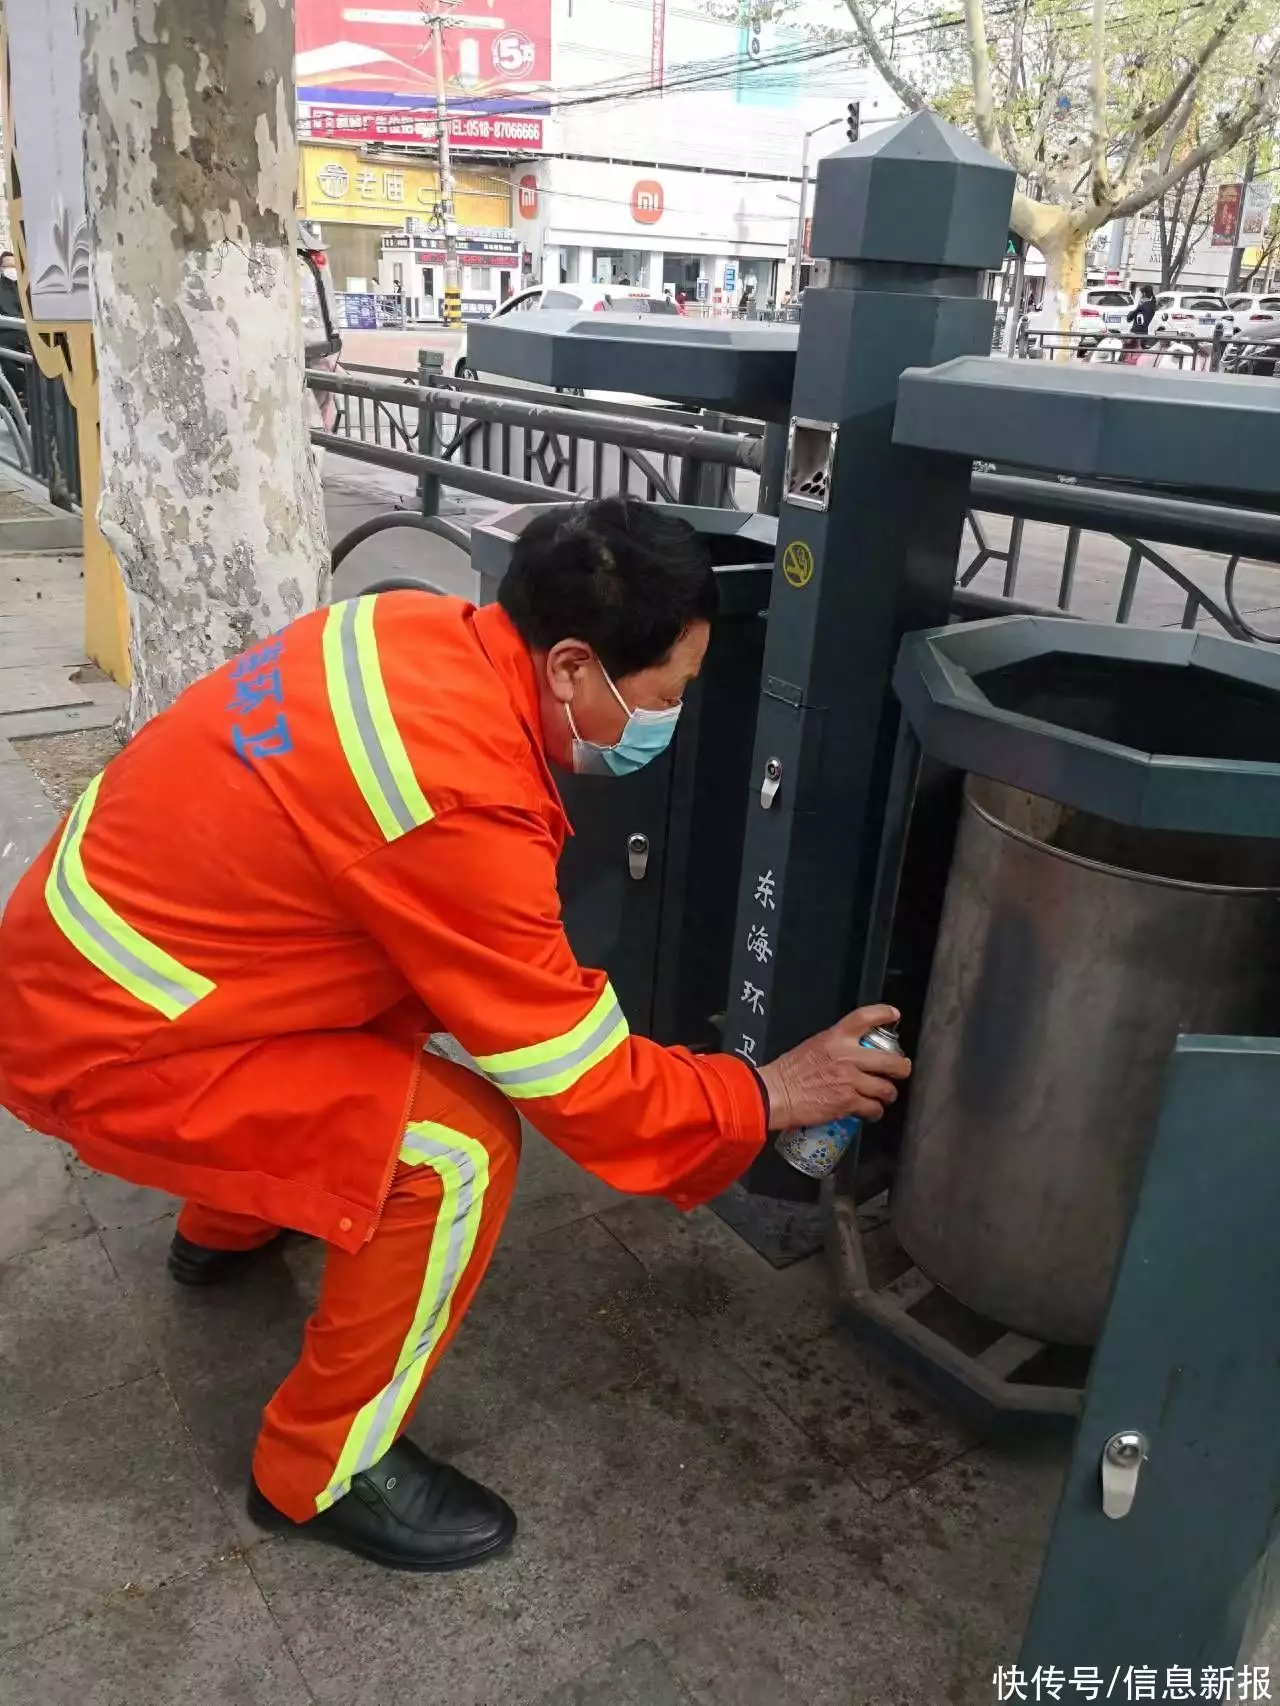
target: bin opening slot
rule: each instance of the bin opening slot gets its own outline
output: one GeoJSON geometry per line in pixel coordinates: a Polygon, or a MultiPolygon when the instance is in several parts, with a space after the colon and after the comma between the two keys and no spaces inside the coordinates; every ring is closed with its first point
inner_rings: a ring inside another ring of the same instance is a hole
{"type": "Polygon", "coordinates": [[[1191,666],[1053,652],[979,674],[976,682],[993,705],[1057,726],[1147,752],[1202,759],[1280,762],[1280,696],[1252,685],[1191,666]]]}

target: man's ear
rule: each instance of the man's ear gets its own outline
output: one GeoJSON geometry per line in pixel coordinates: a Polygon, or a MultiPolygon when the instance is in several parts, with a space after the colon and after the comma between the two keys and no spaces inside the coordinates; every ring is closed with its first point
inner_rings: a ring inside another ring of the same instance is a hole
{"type": "Polygon", "coordinates": [[[547,653],[545,666],[547,682],[554,699],[566,705],[572,701],[579,683],[594,659],[594,652],[588,644],[574,638],[567,638],[555,644],[547,653]]]}

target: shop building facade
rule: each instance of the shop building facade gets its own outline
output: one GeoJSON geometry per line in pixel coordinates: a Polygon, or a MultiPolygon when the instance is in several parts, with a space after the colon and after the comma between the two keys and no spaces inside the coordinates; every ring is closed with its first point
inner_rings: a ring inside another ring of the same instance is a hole
{"type": "Polygon", "coordinates": [[[533,275],[546,283],[624,284],[685,297],[710,311],[735,309],[746,292],[762,304],[774,301],[788,263],[787,179],[747,179],[734,174],[580,159],[547,158],[523,166],[516,185],[514,224],[520,241],[530,252],[533,275]]]}
{"type": "MultiPolygon", "coordinates": [[[[432,161],[407,153],[407,144],[375,142],[301,146],[300,214],[320,224],[336,291],[402,295],[410,318],[437,319],[443,285],[444,248],[439,169],[432,161]]],[[[462,161],[455,167],[455,206],[459,229],[464,307],[470,302],[472,317],[491,311],[519,285],[525,262],[512,222],[510,160],[487,158],[462,161]]]]}

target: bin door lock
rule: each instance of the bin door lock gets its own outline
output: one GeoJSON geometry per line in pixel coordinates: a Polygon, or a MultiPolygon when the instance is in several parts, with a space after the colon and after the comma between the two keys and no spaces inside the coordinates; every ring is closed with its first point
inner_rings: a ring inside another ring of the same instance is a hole
{"type": "Polygon", "coordinates": [[[627,848],[629,873],[632,880],[641,881],[646,876],[650,850],[649,838],[645,834],[636,832],[628,837],[627,848]]]}
{"type": "Polygon", "coordinates": [[[763,809],[770,809],[778,792],[783,772],[782,762],[776,757],[770,757],[766,763],[760,797],[760,804],[763,809]]]}
{"type": "Polygon", "coordinates": [[[1108,1439],[1103,1449],[1101,1465],[1102,1505],[1104,1516],[1118,1520],[1128,1515],[1135,1498],[1139,1474],[1148,1453],[1148,1441],[1142,1433],[1135,1430],[1126,1430],[1115,1433],[1108,1439]]]}

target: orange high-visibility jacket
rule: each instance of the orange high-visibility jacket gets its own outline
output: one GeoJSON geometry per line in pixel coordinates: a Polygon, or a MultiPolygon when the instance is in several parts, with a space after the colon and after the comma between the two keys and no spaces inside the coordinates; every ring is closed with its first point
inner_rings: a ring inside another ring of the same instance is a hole
{"type": "Polygon", "coordinates": [[[30,1125],[71,1142],[89,1164],[127,1179],[301,1229],[353,1250],[371,1234],[390,1181],[426,1035],[450,1032],[531,1123],[584,1167],[623,1191],[660,1194],[687,1208],[723,1190],[751,1161],[766,1135],[763,1096],[752,1069],[734,1056],[698,1056],[631,1036],[606,975],[578,966],[561,926],[555,868],[567,825],[543,753],[533,661],[502,609],[404,591],[360,598],[308,615],[197,683],[144,729],[90,787],[16,890],[0,922],[0,1100],[30,1125]]]}

